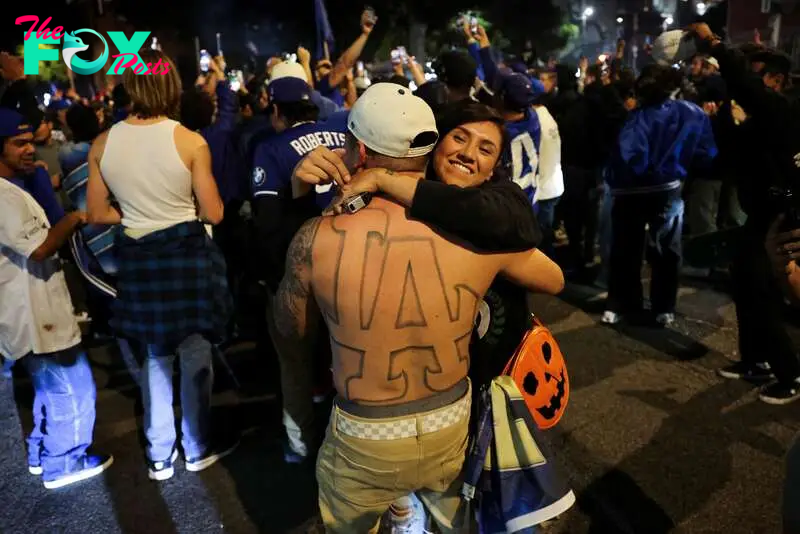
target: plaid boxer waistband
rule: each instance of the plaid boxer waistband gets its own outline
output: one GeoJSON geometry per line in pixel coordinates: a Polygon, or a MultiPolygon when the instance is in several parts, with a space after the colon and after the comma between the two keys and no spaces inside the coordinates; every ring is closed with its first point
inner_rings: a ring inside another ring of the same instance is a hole
{"type": "Polygon", "coordinates": [[[404,439],[432,433],[451,427],[460,422],[470,414],[471,399],[471,387],[462,398],[447,406],[435,410],[406,417],[370,420],[353,416],[344,411],[338,405],[334,407],[335,426],[338,432],[353,438],[378,441],[404,439]]]}

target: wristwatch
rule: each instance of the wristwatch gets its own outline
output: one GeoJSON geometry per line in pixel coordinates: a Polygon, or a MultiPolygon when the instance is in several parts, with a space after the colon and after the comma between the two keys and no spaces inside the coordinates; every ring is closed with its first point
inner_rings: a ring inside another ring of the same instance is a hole
{"type": "Polygon", "coordinates": [[[373,194],[364,192],[366,193],[360,193],[343,201],[342,205],[343,211],[349,214],[354,214],[364,208],[370,203],[373,194]]]}

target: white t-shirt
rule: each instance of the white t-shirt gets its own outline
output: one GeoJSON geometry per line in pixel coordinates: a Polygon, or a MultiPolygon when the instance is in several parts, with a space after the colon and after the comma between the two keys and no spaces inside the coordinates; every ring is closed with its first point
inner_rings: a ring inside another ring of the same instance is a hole
{"type": "Polygon", "coordinates": [[[0,353],[5,358],[16,360],[30,353],[45,354],[68,349],[81,342],[81,333],[73,313],[73,306],[69,295],[60,260],[57,255],[40,262],[32,261],[29,256],[45,241],[50,226],[44,211],[32,196],[4,178],[0,179],[0,353]]]}
{"type": "Polygon", "coordinates": [[[554,199],[560,197],[564,192],[564,181],[561,163],[561,141],[557,123],[545,106],[535,106],[535,110],[539,119],[541,130],[541,137],[536,189],[534,201],[554,199]]]}

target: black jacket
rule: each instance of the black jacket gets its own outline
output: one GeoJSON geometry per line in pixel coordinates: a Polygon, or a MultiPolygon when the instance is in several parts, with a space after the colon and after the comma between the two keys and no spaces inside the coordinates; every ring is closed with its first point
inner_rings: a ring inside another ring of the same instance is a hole
{"type": "Polygon", "coordinates": [[[556,116],[562,143],[562,164],[566,167],[575,167],[587,170],[597,170],[605,165],[627,116],[623,101],[614,87],[593,84],[586,87],[583,94],[573,101],[556,116]]]}
{"type": "MultiPolygon", "coordinates": [[[[723,148],[731,159],[729,168],[734,169],[734,178],[738,188],[740,203],[752,224],[764,231],[776,214],[776,206],[771,203],[769,190],[773,187],[795,190],[795,199],[800,202],[800,112],[796,102],[766,87],[761,79],[750,71],[744,55],[739,50],[731,49],[720,43],[711,49],[711,54],[720,62],[720,71],[727,85],[729,97],[739,104],[750,117],[744,124],[734,127],[729,123],[720,136],[724,137],[723,148]]],[[[723,110],[723,116],[730,117],[730,113],[723,110]]]]}

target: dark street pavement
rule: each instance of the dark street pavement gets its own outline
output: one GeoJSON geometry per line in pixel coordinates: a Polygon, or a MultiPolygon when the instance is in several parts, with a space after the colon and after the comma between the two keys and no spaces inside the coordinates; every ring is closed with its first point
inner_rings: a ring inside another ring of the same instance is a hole
{"type": "MultiPolygon", "coordinates": [[[[532,297],[533,310],[552,328],[567,359],[572,383],[571,405],[559,426],[547,433],[578,494],[578,505],[546,529],[554,533],[679,533],[771,534],[780,532],[780,497],[784,453],[800,425],[798,406],[774,407],[758,402],[754,386],[718,379],[713,369],[736,357],[735,313],[728,296],[707,286],[681,288],[678,324],[667,330],[627,327],[612,328],[598,324],[603,295],[585,286],[570,286],[560,298],[532,297]]],[[[148,481],[138,429],[136,389],[118,357],[108,349],[91,350],[98,390],[96,448],[115,454],[115,465],[103,476],[60,490],[48,491],[26,471],[23,434],[30,426],[30,384],[21,373],[13,381],[0,378],[0,532],[4,534],[38,533],[49,534],[118,533],[154,534],[227,532],[232,534],[303,532],[316,507],[313,466],[287,466],[282,462],[280,410],[271,388],[273,368],[253,349],[228,356],[242,387],[237,390],[225,371],[218,367],[215,412],[222,422],[245,429],[240,449],[219,464],[199,474],[187,473],[179,460],[175,478],[162,484],[148,481]]],[[[325,408],[320,407],[320,419],[324,424],[325,408]]]]}

